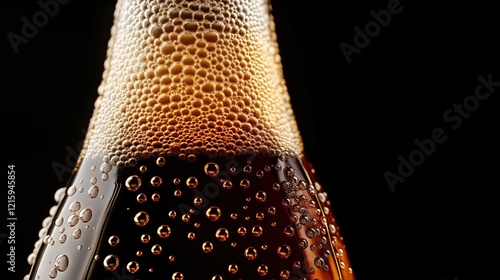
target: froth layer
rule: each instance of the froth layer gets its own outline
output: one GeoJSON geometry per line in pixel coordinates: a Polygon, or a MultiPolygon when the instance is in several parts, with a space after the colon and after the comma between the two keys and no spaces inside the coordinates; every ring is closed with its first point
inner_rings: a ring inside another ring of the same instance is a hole
{"type": "Polygon", "coordinates": [[[300,154],[302,150],[302,141],[295,121],[282,71],[273,19],[267,1],[147,1],[119,0],[116,7],[115,18],[102,80],[86,146],[89,154],[107,157],[114,162],[125,162],[144,156],[155,154],[177,155],[202,154],[217,156],[230,156],[250,152],[258,152],[275,155],[282,154],[300,154]]]}

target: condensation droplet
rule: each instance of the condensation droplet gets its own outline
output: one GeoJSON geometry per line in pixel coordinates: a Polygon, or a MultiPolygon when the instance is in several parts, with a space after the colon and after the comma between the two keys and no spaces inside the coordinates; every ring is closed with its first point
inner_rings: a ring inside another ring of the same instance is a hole
{"type": "Polygon", "coordinates": [[[264,276],[267,275],[268,271],[269,271],[268,266],[264,264],[262,264],[258,266],[257,270],[260,276],[264,276]]]}
{"type": "Polygon", "coordinates": [[[222,242],[226,241],[229,236],[229,231],[225,228],[219,228],[216,232],[216,234],[215,235],[218,240],[222,242]]]}
{"type": "Polygon", "coordinates": [[[91,209],[87,208],[83,210],[80,213],[80,219],[85,223],[89,222],[90,221],[92,217],[92,213],[91,209]]]}
{"type": "Polygon", "coordinates": [[[157,233],[160,238],[167,238],[171,233],[171,229],[168,225],[164,224],[164,225],[159,226],[157,230],[157,233]]]}
{"type": "Polygon", "coordinates": [[[284,244],[280,246],[279,246],[277,250],[277,252],[280,258],[285,258],[285,259],[289,257],[291,253],[291,249],[289,245],[284,244]]]}
{"type": "Polygon", "coordinates": [[[206,174],[211,177],[214,177],[218,175],[219,173],[219,167],[216,163],[212,162],[208,162],[210,163],[205,164],[204,169],[205,174],[206,174]]]}
{"type": "Polygon", "coordinates": [[[140,187],[142,183],[141,178],[135,175],[131,175],[133,176],[128,177],[125,183],[126,188],[131,191],[135,191],[140,188],[140,187]]]}
{"type": "Polygon", "coordinates": [[[173,280],[184,280],[184,275],[180,272],[175,272],[174,274],[173,272],[172,279],[173,280]]]}
{"type": "Polygon", "coordinates": [[[290,237],[292,237],[295,233],[295,229],[291,226],[286,226],[284,230],[284,232],[285,236],[290,237]]]}
{"type": "Polygon", "coordinates": [[[284,269],[280,271],[280,276],[282,280],[288,280],[290,276],[290,271],[286,269],[284,269]]]}
{"type": "Polygon", "coordinates": [[[70,215],[67,220],[68,224],[70,227],[74,227],[78,222],[79,218],[77,215],[70,215]]]}
{"type": "Polygon", "coordinates": [[[228,266],[228,270],[231,274],[235,274],[238,270],[238,265],[233,263],[228,266]]]}
{"type": "Polygon", "coordinates": [[[126,267],[128,272],[133,274],[137,272],[139,269],[139,263],[136,261],[130,261],[127,265],[126,267]]]}
{"type": "Polygon", "coordinates": [[[99,191],[99,187],[95,185],[94,185],[88,190],[88,194],[90,198],[96,198],[98,195],[99,191]]]}
{"type": "Polygon", "coordinates": [[[67,195],[70,197],[74,195],[75,194],[77,189],[76,186],[73,185],[69,187],[67,191],[67,195]]]}
{"type": "Polygon", "coordinates": [[[158,176],[153,176],[150,181],[150,182],[153,187],[157,187],[161,185],[162,183],[162,178],[158,176]]]}
{"type": "Polygon", "coordinates": [[[198,184],[198,179],[195,177],[189,177],[186,181],[186,185],[190,188],[196,188],[198,184]]]}
{"type": "Polygon", "coordinates": [[[58,255],[55,260],[54,262],[55,268],[59,271],[63,272],[64,271],[68,268],[69,264],[69,260],[68,256],[63,254],[64,255],[58,255]]]}
{"type": "Polygon", "coordinates": [[[210,253],[213,249],[213,244],[211,242],[207,241],[202,244],[202,248],[205,253],[210,253]]]}
{"type": "Polygon", "coordinates": [[[244,189],[248,189],[250,186],[250,181],[248,179],[244,179],[240,181],[240,186],[244,189]]]}
{"type": "Polygon", "coordinates": [[[139,203],[143,203],[147,201],[147,196],[143,193],[139,193],[141,194],[138,194],[136,198],[139,203]]]}
{"type": "Polygon", "coordinates": [[[72,202],[69,206],[69,208],[70,212],[74,213],[80,210],[81,208],[81,204],[79,203],[81,202],[76,201],[72,202]]]}
{"type": "Polygon", "coordinates": [[[263,232],[263,228],[261,226],[257,225],[252,228],[252,233],[255,237],[259,237],[261,236],[263,232]]]}
{"type": "Polygon", "coordinates": [[[113,235],[108,238],[108,243],[109,245],[114,247],[118,245],[120,241],[120,238],[118,236],[114,235],[113,235]]]}
{"type": "Polygon", "coordinates": [[[267,196],[267,194],[263,191],[258,191],[255,196],[255,198],[258,200],[256,201],[263,202],[266,200],[267,196]]]}
{"type": "Polygon", "coordinates": [[[219,208],[215,206],[211,206],[206,212],[206,217],[211,221],[217,221],[221,216],[221,212],[220,208],[219,208]]]}
{"type": "Polygon", "coordinates": [[[106,257],[103,262],[104,266],[105,269],[109,271],[114,271],[119,265],[119,260],[118,256],[112,254],[107,256],[106,257]]]}
{"type": "Polygon", "coordinates": [[[141,235],[141,242],[145,244],[149,242],[151,237],[150,236],[149,234],[145,234],[141,235]]]}
{"type": "Polygon", "coordinates": [[[56,268],[52,268],[49,272],[49,277],[52,278],[52,279],[57,277],[57,270],[56,268]]]}
{"type": "Polygon", "coordinates": [[[75,229],[72,235],[74,239],[79,239],[81,236],[81,229],[75,229]]]}
{"type": "Polygon", "coordinates": [[[244,254],[247,259],[250,260],[255,260],[257,257],[257,252],[256,248],[252,247],[247,247],[245,250],[244,254]]]}
{"type": "Polygon", "coordinates": [[[162,250],[162,246],[158,244],[156,244],[151,247],[151,251],[154,255],[158,255],[161,254],[162,250]]]}
{"type": "Polygon", "coordinates": [[[146,225],[149,221],[149,216],[146,212],[142,211],[140,211],[135,215],[134,220],[135,224],[142,227],[142,226],[146,225]]]}

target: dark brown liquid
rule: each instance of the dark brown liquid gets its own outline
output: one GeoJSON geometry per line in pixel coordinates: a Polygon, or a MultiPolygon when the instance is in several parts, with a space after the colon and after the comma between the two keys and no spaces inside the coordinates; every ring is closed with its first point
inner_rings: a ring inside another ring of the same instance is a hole
{"type": "Polygon", "coordinates": [[[328,198],[315,177],[314,170],[306,159],[293,157],[274,157],[261,154],[251,154],[233,158],[191,157],[155,157],[138,160],[134,166],[110,167],[90,158],[84,159],[68,188],[40,249],[29,279],[184,279],[207,280],[218,279],[354,279],[341,237],[329,208],[328,198]]]}

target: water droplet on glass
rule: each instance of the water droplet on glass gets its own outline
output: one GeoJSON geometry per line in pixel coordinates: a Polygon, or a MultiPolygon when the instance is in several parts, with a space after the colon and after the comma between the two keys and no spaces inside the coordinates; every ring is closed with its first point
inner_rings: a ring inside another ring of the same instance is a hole
{"type": "Polygon", "coordinates": [[[140,188],[140,187],[142,183],[141,178],[135,175],[131,175],[133,176],[128,177],[125,183],[126,188],[131,191],[135,191],[140,188]]]}
{"type": "Polygon", "coordinates": [[[213,249],[213,244],[211,242],[207,241],[202,244],[202,248],[205,253],[210,253],[213,249]]]}
{"type": "Polygon", "coordinates": [[[205,174],[209,175],[210,177],[214,177],[218,175],[219,171],[219,167],[216,163],[212,162],[208,162],[210,163],[205,164],[204,169],[205,174]]]}
{"type": "Polygon", "coordinates": [[[135,261],[130,261],[127,265],[126,267],[128,272],[134,274],[132,273],[136,273],[139,269],[139,263],[135,261]]]}
{"type": "Polygon", "coordinates": [[[90,198],[94,198],[98,196],[99,191],[99,187],[97,185],[93,185],[88,191],[88,194],[90,198]]]}
{"type": "Polygon", "coordinates": [[[257,270],[260,276],[264,276],[267,275],[267,274],[269,270],[267,266],[268,265],[262,264],[258,266],[257,270]]]}
{"type": "Polygon", "coordinates": [[[89,222],[92,217],[92,213],[91,209],[87,208],[83,210],[80,213],[80,219],[85,223],[89,222]]]}
{"type": "Polygon", "coordinates": [[[221,212],[220,208],[219,208],[215,206],[211,206],[206,212],[206,217],[211,221],[217,221],[220,217],[221,216],[221,212]]]}
{"type": "Polygon", "coordinates": [[[108,243],[109,245],[114,247],[118,245],[120,241],[120,238],[118,236],[114,235],[113,235],[108,238],[108,243]]]}
{"type": "Polygon", "coordinates": [[[244,254],[245,256],[248,260],[252,260],[256,259],[257,255],[257,251],[256,248],[252,247],[247,247],[245,250],[244,254]]]}
{"type": "Polygon", "coordinates": [[[109,271],[114,271],[119,265],[119,260],[118,256],[112,254],[107,256],[106,257],[103,262],[104,266],[105,269],[109,271]]]}
{"type": "Polygon", "coordinates": [[[54,263],[56,269],[61,272],[66,270],[69,264],[69,258],[65,255],[58,255],[55,260],[54,263]]]}
{"type": "Polygon", "coordinates": [[[291,249],[289,245],[284,244],[280,246],[279,246],[277,250],[277,252],[280,258],[287,258],[289,257],[291,253],[291,249]]]}
{"type": "Polygon", "coordinates": [[[165,224],[158,227],[157,232],[158,236],[161,238],[167,238],[171,233],[171,228],[167,225],[165,224]]]}
{"type": "Polygon", "coordinates": [[[142,211],[140,211],[135,215],[134,220],[135,224],[142,227],[142,226],[146,225],[149,221],[149,216],[146,212],[142,211]]]}

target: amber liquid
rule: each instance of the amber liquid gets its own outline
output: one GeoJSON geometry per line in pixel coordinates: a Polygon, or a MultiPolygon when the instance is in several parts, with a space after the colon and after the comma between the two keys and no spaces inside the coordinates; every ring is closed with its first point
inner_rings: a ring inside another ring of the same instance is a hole
{"type": "Polygon", "coordinates": [[[224,157],[213,158],[204,156],[154,157],[140,160],[134,165],[103,171],[99,167],[103,163],[90,159],[85,160],[68,188],[40,249],[40,257],[34,265],[30,279],[169,279],[354,279],[343,243],[330,209],[328,197],[315,177],[314,170],[306,159],[293,157],[273,157],[261,154],[250,154],[229,159],[224,157]]]}

